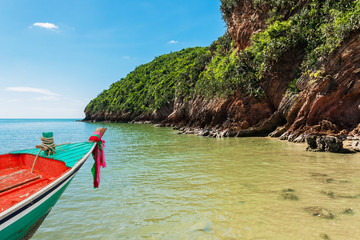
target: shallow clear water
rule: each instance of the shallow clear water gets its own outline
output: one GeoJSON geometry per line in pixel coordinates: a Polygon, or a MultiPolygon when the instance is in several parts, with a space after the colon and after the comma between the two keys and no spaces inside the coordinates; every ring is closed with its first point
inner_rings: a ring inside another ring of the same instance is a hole
{"type": "Polygon", "coordinates": [[[267,138],[236,138],[216,139],[185,135],[176,135],[171,128],[157,128],[151,125],[93,123],[76,122],[72,120],[0,120],[0,128],[5,136],[0,148],[1,153],[27,148],[31,148],[40,142],[39,138],[42,131],[54,131],[55,143],[85,141],[97,127],[104,126],[108,128],[104,138],[106,142],[106,159],[108,167],[102,170],[100,189],[93,189],[90,170],[93,160],[89,158],[32,239],[277,239],[327,239],[360,239],[360,155],[305,152],[304,144],[295,144],[267,138]],[[331,219],[315,216],[305,209],[311,207],[319,207],[331,211],[335,217],[331,219]],[[295,196],[298,200],[284,199],[284,196],[295,196]],[[352,214],[344,214],[346,209],[352,209],[352,214]],[[282,192],[290,188],[295,192],[282,192]]]}

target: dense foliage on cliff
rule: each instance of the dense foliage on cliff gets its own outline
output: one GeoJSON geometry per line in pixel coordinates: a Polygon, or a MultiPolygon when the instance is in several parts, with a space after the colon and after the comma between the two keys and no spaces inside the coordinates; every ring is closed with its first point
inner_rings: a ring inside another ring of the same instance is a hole
{"type": "Polygon", "coordinates": [[[105,90],[89,103],[84,112],[98,112],[102,111],[109,112],[117,112],[148,113],[173,102],[175,95],[175,89],[177,89],[177,94],[189,95],[199,75],[210,60],[210,54],[207,48],[196,47],[185,49],[181,51],[163,55],[146,64],[139,66],[125,77],[119,81],[112,84],[108,90],[105,90]]]}
{"type": "MultiPolygon", "coordinates": [[[[305,56],[301,65],[295,77],[289,87],[290,90],[297,91],[294,84],[301,73],[308,73],[318,70],[317,62],[321,59],[326,58],[335,49],[353,32],[359,30],[360,26],[360,0],[318,0],[298,1],[268,0],[264,1],[254,0],[253,5],[254,9],[260,8],[267,9],[268,18],[266,19],[267,28],[256,34],[252,38],[251,45],[242,52],[240,57],[230,62],[232,66],[225,69],[222,79],[216,79],[216,81],[222,81],[225,88],[230,89],[237,88],[240,86],[247,85],[248,92],[253,93],[258,96],[262,94],[260,84],[264,72],[271,69],[283,54],[297,46],[302,46],[305,50],[305,56]]],[[[239,0],[221,0],[221,9],[225,22],[230,18],[232,13],[239,3],[239,0]]]]}

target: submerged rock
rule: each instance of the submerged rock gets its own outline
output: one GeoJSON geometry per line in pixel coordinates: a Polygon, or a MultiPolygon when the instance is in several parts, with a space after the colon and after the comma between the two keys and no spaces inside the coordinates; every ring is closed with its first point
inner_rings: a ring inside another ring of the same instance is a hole
{"type": "Polygon", "coordinates": [[[354,215],[354,211],[353,208],[349,208],[345,210],[344,209],[343,214],[350,215],[354,215]]]}
{"type": "Polygon", "coordinates": [[[341,138],[334,136],[324,136],[310,135],[306,137],[306,143],[308,144],[307,151],[324,152],[341,152],[344,150],[343,147],[343,142],[341,138]]]}
{"type": "Polygon", "coordinates": [[[283,198],[281,199],[288,200],[299,200],[299,199],[295,194],[291,193],[282,193],[281,197],[283,198]]]}
{"type": "Polygon", "coordinates": [[[325,191],[321,191],[321,193],[330,197],[331,198],[335,198],[335,193],[331,191],[327,191],[323,190],[325,191]]]}
{"type": "Polygon", "coordinates": [[[295,190],[290,188],[286,188],[281,191],[283,192],[294,192],[295,190]]]}
{"type": "Polygon", "coordinates": [[[318,207],[308,207],[304,210],[312,214],[312,216],[316,216],[327,219],[335,219],[335,215],[329,210],[324,208],[318,207]]]}
{"type": "Polygon", "coordinates": [[[360,197],[360,194],[354,195],[347,195],[335,193],[332,191],[328,191],[324,190],[320,192],[323,194],[329,196],[329,197],[334,199],[335,198],[340,198],[355,199],[360,197]]]}
{"type": "Polygon", "coordinates": [[[328,178],[326,179],[325,180],[326,183],[331,183],[335,181],[333,178],[328,178]]]}
{"type": "Polygon", "coordinates": [[[313,172],[312,172],[311,175],[313,177],[325,177],[329,175],[326,174],[319,173],[313,172]]]}
{"type": "Polygon", "coordinates": [[[321,233],[320,236],[320,238],[327,240],[328,240],[332,239],[326,234],[325,233],[321,233]]]}
{"type": "Polygon", "coordinates": [[[299,200],[299,198],[292,192],[295,192],[295,190],[290,188],[284,188],[286,189],[282,189],[281,199],[286,200],[299,200]]]}

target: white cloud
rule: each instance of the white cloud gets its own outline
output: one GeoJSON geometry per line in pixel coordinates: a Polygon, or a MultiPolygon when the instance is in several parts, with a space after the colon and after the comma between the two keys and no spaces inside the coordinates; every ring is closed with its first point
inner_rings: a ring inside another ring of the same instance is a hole
{"type": "Polygon", "coordinates": [[[5,89],[6,91],[21,92],[35,93],[42,94],[48,96],[60,96],[59,94],[52,92],[46,89],[39,88],[25,87],[9,87],[5,89]]]}
{"type": "Polygon", "coordinates": [[[180,42],[175,40],[171,40],[167,43],[172,44],[176,44],[180,42]]]}
{"type": "Polygon", "coordinates": [[[33,26],[34,26],[47,29],[49,30],[53,30],[58,29],[58,26],[54,25],[56,24],[45,22],[37,22],[32,25],[33,26]]]}
{"type": "Polygon", "coordinates": [[[34,98],[35,100],[42,101],[60,101],[60,98],[56,96],[52,96],[46,95],[48,96],[42,96],[34,98]]]}
{"type": "Polygon", "coordinates": [[[123,56],[123,59],[128,60],[132,59],[131,58],[130,56],[123,56]]]}

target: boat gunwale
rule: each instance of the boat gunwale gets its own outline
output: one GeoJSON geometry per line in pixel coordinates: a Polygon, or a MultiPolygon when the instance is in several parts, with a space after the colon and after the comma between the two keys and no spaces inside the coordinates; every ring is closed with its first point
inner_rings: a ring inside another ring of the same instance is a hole
{"type": "MultiPolygon", "coordinates": [[[[39,202],[37,200],[34,204],[30,204],[35,200],[39,198],[45,194],[47,195],[52,193],[53,191],[57,189],[56,185],[62,185],[62,182],[66,182],[67,178],[70,176],[74,175],[80,168],[84,162],[85,162],[92,152],[96,145],[96,142],[91,142],[93,143],[93,145],[89,151],[80,159],[79,159],[75,165],[58,178],[40,190],[29,197],[9,208],[4,211],[5,212],[0,213],[0,221],[4,220],[6,218],[23,207],[29,204],[31,205],[25,209],[21,211],[14,216],[13,216],[6,220],[2,223],[0,223],[0,231],[11,225],[13,223],[5,224],[8,226],[4,226],[5,223],[12,219],[17,215],[23,212],[30,207],[35,205],[39,202]],[[50,192],[47,194],[45,193],[50,192]]],[[[30,213],[33,209],[29,211],[30,213]]]]}

